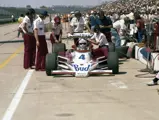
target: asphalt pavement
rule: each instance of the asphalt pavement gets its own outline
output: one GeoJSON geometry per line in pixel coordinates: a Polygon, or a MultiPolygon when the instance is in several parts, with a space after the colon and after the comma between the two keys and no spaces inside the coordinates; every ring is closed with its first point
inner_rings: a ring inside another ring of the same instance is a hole
{"type": "MultiPolygon", "coordinates": [[[[46,76],[45,72],[39,72],[32,70],[23,70],[23,58],[24,50],[23,43],[22,42],[18,43],[10,43],[0,44],[0,112],[0,119],[5,120],[159,120],[159,86],[149,87],[145,84],[154,78],[154,75],[148,74],[143,76],[144,78],[134,77],[139,74],[145,74],[138,71],[139,70],[145,68],[146,66],[138,61],[133,59],[127,59],[120,60],[120,72],[118,75],[104,76],[91,76],[87,78],[77,78],[69,76],[55,76],[57,77],[50,76],[46,76]]],[[[11,25],[1,26],[0,29],[0,41],[18,40],[22,40],[22,38],[17,38],[17,31],[16,31],[18,24],[9,24],[11,25]]],[[[73,42],[71,41],[64,40],[64,41],[69,49],[73,42]]],[[[51,47],[50,41],[47,41],[48,45],[49,52],[51,52],[51,47]]],[[[64,24],[64,30],[66,33],[67,29],[64,24]]],[[[49,33],[46,34],[49,36],[49,33]]]]}

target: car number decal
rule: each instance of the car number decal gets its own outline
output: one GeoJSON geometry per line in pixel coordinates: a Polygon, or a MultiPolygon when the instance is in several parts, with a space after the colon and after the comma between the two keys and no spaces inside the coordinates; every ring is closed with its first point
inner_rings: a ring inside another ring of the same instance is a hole
{"type": "Polygon", "coordinates": [[[79,59],[85,60],[85,55],[83,54],[79,57],[79,59]]]}

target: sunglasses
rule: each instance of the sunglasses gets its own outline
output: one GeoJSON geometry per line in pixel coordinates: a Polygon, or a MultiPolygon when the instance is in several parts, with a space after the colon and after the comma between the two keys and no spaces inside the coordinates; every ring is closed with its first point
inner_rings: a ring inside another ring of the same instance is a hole
{"type": "Polygon", "coordinates": [[[79,43],[79,45],[86,45],[86,43],[79,43]]]}

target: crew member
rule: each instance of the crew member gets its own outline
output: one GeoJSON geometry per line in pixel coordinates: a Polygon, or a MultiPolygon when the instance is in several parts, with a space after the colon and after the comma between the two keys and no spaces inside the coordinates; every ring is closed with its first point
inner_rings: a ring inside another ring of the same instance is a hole
{"type": "Polygon", "coordinates": [[[98,45],[99,48],[105,48],[103,47],[107,48],[109,43],[108,42],[106,36],[102,33],[100,32],[100,28],[98,25],[94,27],[94,32],[95,32],[91,39],[91,40],[87,40],[89,41],[93,44],[98,45]],[[95,40],[95,42],[93,41],[92,40],[95,40]]]}
{"type": "MultiPolygon", "coordinates": [[[[74,15],[75,13],[75,17],[73,17],[70,23],[70,29],[69,30],[70,34],[77,33],[83,33],[84,30],[85,20],[82,16],[83,15],[79,12],[81,11],[75,11],[74,15]]],[[[75,45],[78,40],[78,38],[74,38],[74,41],[75,45]]]]}
{"type": "Polygon", "coordinates": [[[99,11],[99,19],[97,19],[97,22],[100,27],[100,31],[105,35],[108,41],[108,42],[112,42],[111,39],[111,28],[113,27],[112,22],[110,18],[105,16],[104,13],[104,11],[99,11]]]}
{"type": "Polygon", "coordinates": [[[62,39],[62,30],[63,28],[61,22],[61,18],[58,16],[57,15],[54,19],[53,24],[53,28],[52,29],[53,31],[50,36],[50,41],[51,39],[52,44],[55,43],[61,43],[62,41],[61,37],[62,39]]]}
{"type": "MultiPolygon", "coordinates": [[[[98,25],[97,22],[98,17],[97,16],[97,12],[95,11],[91,11],[91,15],[92,14],[89,18],[88,23],[85,25],[89,26],[90,23],[91,29],[88,29],[89,32],[92,32],[95,26],[98,25]]],[[[89,28],[90,27],[88,27],[88,28],[89,28]]]]}
{"type": "Polygon", "coordinates": [[[22,22],[20,27],[22,30],[24,34],[24,62],[23,66],[25,69],[32,68],[32,66],[36,65],[35,64],[36,48],[36,43],[35,38],[33,32],[33,21],[35,13],[35,10],[33,9],[28,9],[28,10],[25,17],[24,16],[23,22],[22,22]]]}
{"type": "Polygon", "coordinates": [[[136,23],[137,29],[138,27],[137,36],[137,40],[139,43],[142,42],[143,37],[144,33],[145,25],[144,27],[145,24],[143,18],[142,19],[140,15],[136,15],[135,17],[136,23]]]}
{"type": "Polygon", "coordinates": [[[45,69],[45,61],[46,55],[48,52],[47,44],[46,42],[44,28],[44,21],[47,16],[49,16],[47,11],[42,11],[38,17],[34,22],[34,34],[36,41],[36,45],[38,50],[37,51],[36,65],[35,67],[36,71],[44,71],[45,69]]]}

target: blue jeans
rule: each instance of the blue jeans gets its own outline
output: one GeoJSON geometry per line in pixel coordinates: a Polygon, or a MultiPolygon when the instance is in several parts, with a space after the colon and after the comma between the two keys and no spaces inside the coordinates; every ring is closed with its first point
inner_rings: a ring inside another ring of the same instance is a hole
{"type": "Polygon", "coordinates": [[[112,36],[116,37],[115,38],[115,46],[117,47],[121,46],[121,40],[119,35],[115,29],[111,29],[112,36]]]}
{"type": "Polygon", "coordinates": [[[143,31],[142,30],[138,30],[137,35],[138,40],[137,38],[138,43],[142,43],[141,42],[143,38],[143,31]]]}

